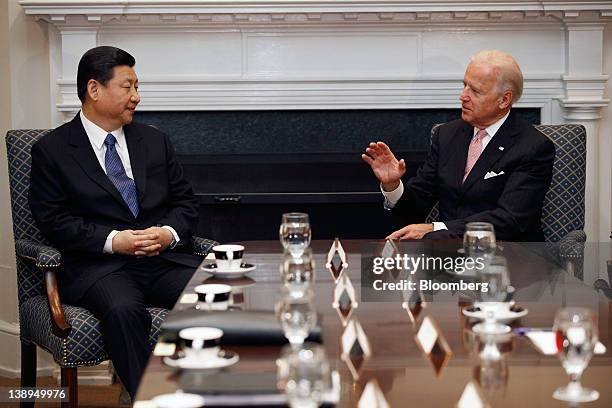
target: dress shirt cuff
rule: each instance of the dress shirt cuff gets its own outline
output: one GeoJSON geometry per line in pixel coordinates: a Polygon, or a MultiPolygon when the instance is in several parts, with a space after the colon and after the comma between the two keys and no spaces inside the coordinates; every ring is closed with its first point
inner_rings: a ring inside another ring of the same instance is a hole
{"type": "Polygon", "coordinates": [[[170,226],[165,225],[160,227],[170,231],[174,238],[174,245],[171,245],[170,249],[173,249],[178,244],[180,240],[178,235],[176,231],[170,226]]]}
{"type": "Polygon", "coordinates": [[[399,186],[394,190],[388,192],[383,189],[382,185],[380,185],[380,189],[385,199],[384,205],[385,209],[389,210],[393,208],[400,199],[404,191],[404,187],[401,179],[399,186]]]}
{"type": "Polygon", "coordinates": [[[109,234],[106,239],[103,250],[103,253],[112,254],[114,253],[112,248],[112,244],[113,238],[120,232],[116,230],[112,230],[109,234]]]}
{"type": "Polygon", "coordinates": [[[448,230],[447,226],[442,222],[432,222],[434,230],[432,231],[447,230],[448,230]]]}

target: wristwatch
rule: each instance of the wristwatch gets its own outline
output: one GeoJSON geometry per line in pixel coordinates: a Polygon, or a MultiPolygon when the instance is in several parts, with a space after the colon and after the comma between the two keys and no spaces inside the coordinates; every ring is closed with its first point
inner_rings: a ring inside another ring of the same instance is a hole
{"type": "MultiPolygon", "coordinates": [[[[168,247],[170,249],[174,249],[177,245],[178,243],[176,239],[174,234],[169,229],[165,228],[163,229],[167,229],[171,234],[172,239],[168,247]]],[[[161,224],[156,224],[157,227],[163,228],[163,225],[161,224]]]]}
{"type": "Polygon", "coordinates": [[[177,245],[178,242],[176,240],[174,234],[171,233],[172,239],[170,243],[168,248],[170,249],[174,249],[177,245]]]}

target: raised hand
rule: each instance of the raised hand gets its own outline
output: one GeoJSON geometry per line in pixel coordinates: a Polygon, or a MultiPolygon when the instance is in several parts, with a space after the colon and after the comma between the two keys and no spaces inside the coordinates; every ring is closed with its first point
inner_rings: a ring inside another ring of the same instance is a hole
{"type": "Polygon", "coordinates": [[[383,142],[372,142],[366,149],[365,154],[362,154],[362,159],[370,165],[374,174],[382,185],[385,191],[391,191],[396,189],[399,185],[401,177],[406,173],[406,166],[404,160],[398,160],[388,146],[383,142]]]}

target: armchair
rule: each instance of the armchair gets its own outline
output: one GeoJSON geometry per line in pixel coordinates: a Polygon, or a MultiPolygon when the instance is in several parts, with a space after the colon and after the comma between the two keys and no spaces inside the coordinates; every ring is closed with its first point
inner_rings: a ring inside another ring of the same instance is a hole
{"type": "MultiPolygon", "coordinates": [[[[585,242],[586,237],[582,231],[584,227],[585,201],[586,162],[586,129],[581,125],[566,124],[562,125],[538,125],[534,127],[548,137],[555,145],[556,150],[553,171],[552,181],[543,203],[542,220],[542,227],[546,242],[555,243],[563,240],[565,244],[560,250],[567,247],[569,241],[585,242]]],[[[427,218],[427,222],[436,221],[438,216],[437,203],[432,209],[427,218]]],[[[439,125],[432,126],[432,134],[439,125]]]]}
{"type": "MultiPolygon", "coordinates": [[[[55,271],[62,267],[61,253],[46,241],[36,226],[28,204],[28,195],[31,165],[31,156],[30,151],[33,144],[51,130],[10,130],[6,137],[14,235],[17,267],[20,334],[21,346],[21,387],[32,387],[36,385],[36,345],[47,350],[61,368],[61,384],[69,389],[69,402],[62,403],[62,407],[78,407],[77,380],[77,367],[95,365],[108,359],[100,332],[100,322],[86,309],[61,303],[55,275],[55,271]]],[[[149,335],[149,345],[154,345],[158,337],[161,324],[169,311],[159,308],[148,308],[152,318],[152,326],[149,335]]],[[[217,242],[199,237],[193,237],[193,253],[204,257],[217,242]]],[[[33,406],[33,403],[22,403],[21,406],[33,406]]]]}

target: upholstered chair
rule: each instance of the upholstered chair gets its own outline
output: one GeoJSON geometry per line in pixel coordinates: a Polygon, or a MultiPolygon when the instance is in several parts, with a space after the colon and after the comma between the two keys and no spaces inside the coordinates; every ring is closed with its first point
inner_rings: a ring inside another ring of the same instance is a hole
{"type": "MultiPolygon", "coordinates": [[[[542,215],[542,228],[546,242],[555,243],[564,240],[564,245],[559,246],[568,250],[568,255],[575,255],[576,248],[570,249],[568,245],[572,242],[584,243],[586,237],[583,231],[585,219],[586,148],[586,129],[581,125],[569,124],[561,125],[538,125],[534,127],[548,137],[555,145],[556,150],[553,171],[552,181],[544,200],[542,215]]],[[[437,203],[427,217],[427,222],[437,221],[438,216],[437,203]]],[[[432,134],[439,125],[432,126],[432,134]]]]}
{"type": "MultiPolygon", "coordinates": [[[[108,359],[100,332],[100,322],[86,309],[61,303],[56,281],[55,271],[62,267],[62,254],[45,240],[36,226],[28,204],[28,195],[31,165],[31,156],[30,151],[33,144],[51,130],[11,130],[6,135],[13,223],[17,266],[19,315],[21,348],[21,386],[26,387],[36,386],[36,356],[37,346],[49,352],[61,369],[61,385],[69,388],[69,402],[62,403],[62,407],[78,407],[77,380],[77,367],[95,365],[108,359]]],[[[150,346],[155,345],[162,322],[169,311],[159,308],[148,308],[152,318],[152,326],[149,335],[150,346]]],[[[217,242],[194,236],[194,253],[204,257],[217,242]]],[[[23,402],[21,406],[34,406],[23,402]]]]}

